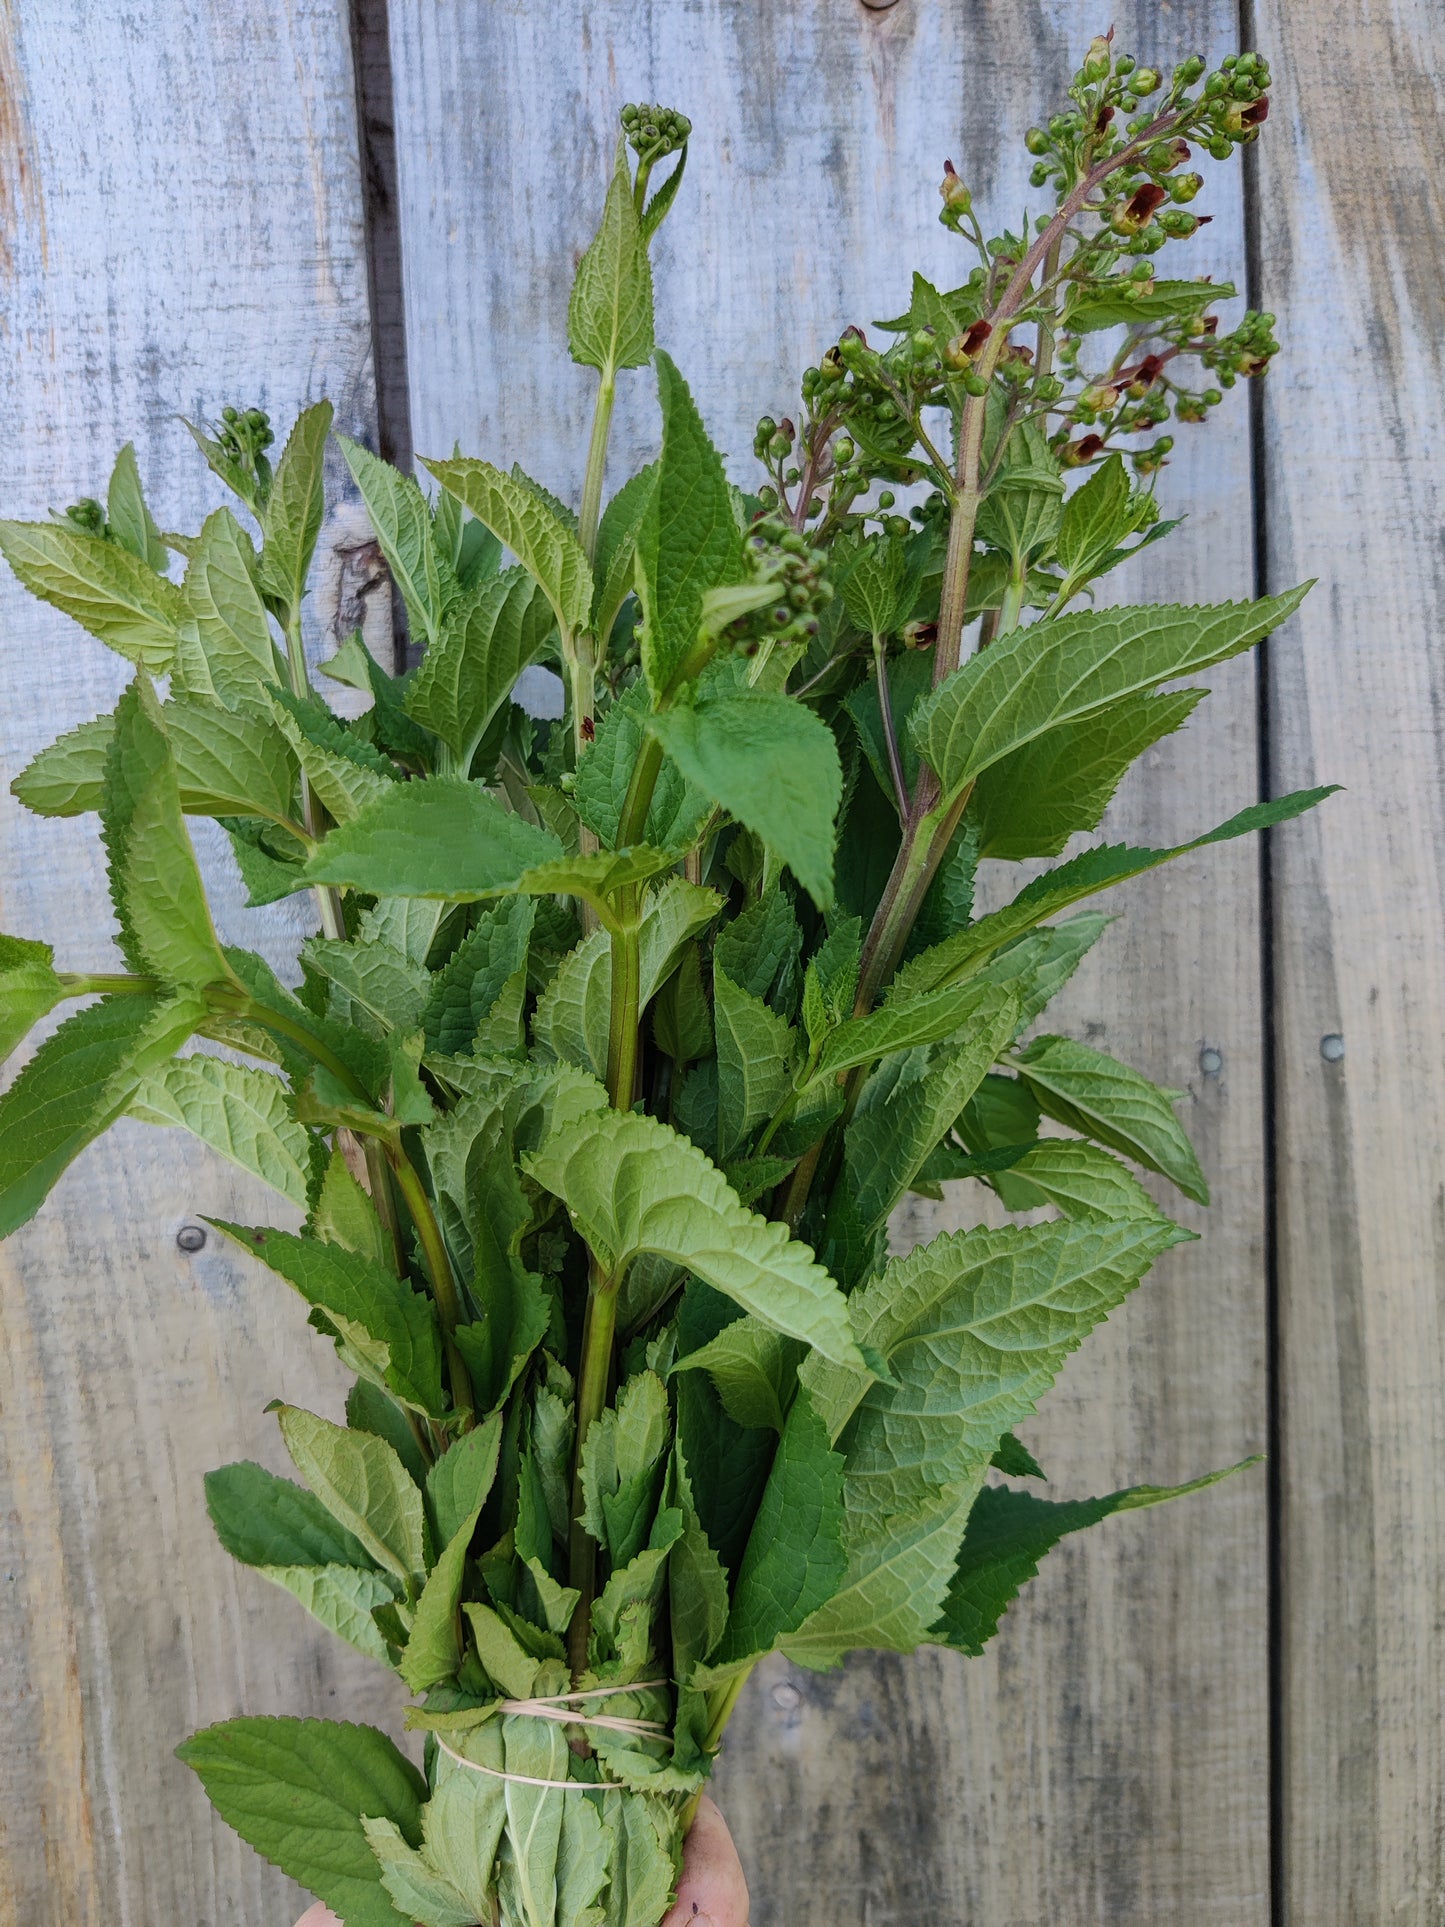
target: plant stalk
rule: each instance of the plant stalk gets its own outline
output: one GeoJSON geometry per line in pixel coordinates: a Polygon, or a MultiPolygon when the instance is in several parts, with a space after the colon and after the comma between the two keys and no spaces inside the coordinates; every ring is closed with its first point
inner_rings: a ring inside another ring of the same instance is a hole
{"type": "Polygon", "coordinates": [[[581,1594],[568,1629],[568,1656],[574,1680],[587,1670],[592,1611],[596,1590],[597,1545],[582,1521],[584,1498],[581,1469],[583,1448],[592,1425],[605,1408],[610,1387],[620,1281],[605,1275],[594,1256],[591,1261],[580,1370],[577,1383],[576,1426],[569,1538],[569,1579],[581,1594]]]}
{"type": "Polygon", "coordinates": [[[453,1401],[459,1411],[471,1417],[476,1407],[469,1373],[455,1345],[454,1332],[462,1317],[462,1305],[447,1250],[432,1204],[416,1170],[399,1146],[388,1145],[386,1154],[418,1234],[431,1279],[441,1329],[453,1401]]]}

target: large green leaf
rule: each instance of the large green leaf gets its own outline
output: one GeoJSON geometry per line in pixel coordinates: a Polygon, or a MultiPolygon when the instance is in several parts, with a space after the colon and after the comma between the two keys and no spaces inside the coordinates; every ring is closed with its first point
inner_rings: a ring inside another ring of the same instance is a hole
{"type": "Polygon", "coordinates": [[[1045,1112],[1085,1136],[1092,1137],[1170,1178],[1186,1195],[1202,1204],[1208,1204],[1209,1191],[1194,1150],[1171,1108],[1186,1094],[1161,1088],[1106,1054],[1064,1037],[1046,1036],[1036,1039],[1013,1061],[1045,1112]]]}
{"type": "Polygon", "coordinates": [[[1112,1225],[1063,1223],[949,1233],[893,1262],[850,1302],[860,1340],[888,1363],[891,1382],[877,1381],[814,1357],[800,1374],[845,1458],[846,1574],[834,1595],[782,1645],[807,1664],[829,1666],[860,1645],[908,1650],[927,1639],[943,1603],[968,1514],[1002,1436],[1032,1412],[1072,1351],[1132,1290],[1154,1259],[1181,1235],[1158,1221],[1112,1225]]]}
{"type": "Polygon", "coordinates": [[[441,1351],[439,1330],[431,1301],[385,1269],[338,1245],[273,1229],[252,1229],[214,1220],[227,1235],[294,1286],[307,1303],[329,1317],[339,1331],[355,1325],[385,1349],[383,1369],[388,1388],[406,1402],[436,1417],[447,1410],[441,1380],[441,1351]]]}
{"type": "Polygon", "coordinates": [[[799,1341],[783,1336],[755,1317],[741,1316],[726,1325],[715,1336],[677,1361],[673,1372],[706,1369],[728,1414],[736,1423],[749,1427],[766,1427],[782,1433],[797,1385],[797,1370],[806,1351],[799,1341]]]}
{"type": "Polygon", "coordinates": [[[283,1439],[298,1470],[334,1518],[360,1541],[377,1564],[393,1574],[408,1588],[421,1585],[425,1575],[425,1533],[421,1492],[389,1445],[371,1434],[350,1430],[292,1406],[277,1407],[283,1439]]]}
{"type": "Polygon", "coordinates": [[[991,765],[979,778],[969,809],[969,820],[978,826],[980,857],[1018,861],[1059,854],[1073,834],[1096,829],[1125,772],[1145,750],[1184,724],[1207,690],[1192,688],[1160,695],[1140,695],[1126,698],[1102,711],[1053,729],[991,765]]]}
{"type": "Polygon", "coordinates": [[[177,1748],[178,1757],[196,1772],[218,1813],[258,1852],[329,1905],[349,1927],[407,1927],[382,1886],[380,1868],[367,1841],[362,1818],[391,1820],[410,1844],[419,1844],[426,1782],[383,1733],[365,1726],[275,1716],[229,1720],[201,1731],[177,1748]]]}
{"type": "Polygon", "coordinates": [[[276,468],[264,516],[264,539],[259,568],[261,584],[283,607],[296,620],[324,514],[324,452],[333,417],[332,403],[327,399],[302,410],[293,427],[276,468]]]}
{"type": "Polygon", "coordinates": [[[489,723],[509,697],[519,675],[541,652],[552,629],[552,610],[545,596],[525,569],[517,568],[485,578],[471,593],[449,610],[439,638],[431,643],[405,694],[406,713],[437,735],[451,750],[456,771],[466,775],[489,723]]]}
{"type": "Polygon", "coordinates": [[[707,1672],[711,1677],[769,1651],[829,1600],[845,1574],[846,1556],[844,1545],[843,1456],[832,1449],[829,1432],[806,1389],[800,1390],[792,1405],[740,1569],[725,1634],[711,1658],[707,1672]]]}
{"type": "Polygon", "coordinates": [[[129,1114],[151,1124],[184,1128],[234,1163],[256,1175],[303,1211],[306,1207],[313,1165],[313,1138],[292,1114],[284,1085],[271,1072],[209,1056],[199,1055],[171,1060],[143,1077],[127,1107],[129,1114]]]}
{"type": "Polygon", "coordinates": [[[93,719],[67,732],[41,752],[11,781],[10,790],[25,807],[42,816],[72,816],[101,808],[106,759],[115,724],[112,715],[93,719]]]}
{"type": "Polygon", "coordinates": [[[181,1047],[204,1017],[203,1006],[187,998],[169,1000],[156,996],[106,998],[69,1018],[45,1041],[0,1100],[0,1237],[6,1236],[33,1217],[56,1180],[73,1159],[123,1113],[143,1071],[181,1047]]]}
{"type": "Polygon", "coordinates": [[[1069,1219],[1120,1221],[1132,1218],[1156,1218],[1163,1215],[1144,1187],[1116,1158],[1096,1144],[1070,1138],[1047,1137],[989,1180],[1009,1210],[1027,1210],[1053,1204],[1069,1219]]]}
{"type": "Polygon", "coordinates": [[[430,510],[415,480],[346,436],[336,437],[361,496],[384,558],[406,606],[414,638],[431,646],[440,634],[444,600],[430,510]]]}
{"type": "Polygon", "coordinates": [[[229,509],[220,508],[207,517],[189,555],[184,584],[185,599],[194,627],[194,640],[188,633],[177,646],[177,687],[196,697],[212,696],[229,708],[264,709],[266,686],[278,680],[280,666],[265,606],[255,580],[256,559],[249,539],[229,509]]]}
{"type": "MultiPolygon", "coordinates": [[[[646,683],[638,681],[609,706],[597,730],[595,741],[578,766],[573,799],[579,815],[608,848],[616,847],[621,815],[631,778],[646,737],[650,706],[646,683]]],[[[663,758],[645,825],[645,841],[660,848],[684,848],[692,842],[712,806],[707,795],[685,779],[677,764],[663,758]]]]}
{"type": "Polygon", "coordinates": [[[724,1161],[734,1156],[775,1113],[790,1091],[797,1052],[794,1032],[785,1019],[761,1000],[738,988],[720,967],[714,972],[714,1017],[718,1067],[718,1154],[724,1161]]]}
{"type": "Polygon", "coordinates": [[[857,1227],[866,1238],[881,1225],[1014,1033],[1018,1004],[1008,992],[992,986],[975,986],[976,997],[959,1018],[960,1039],[901,1061],[894,1078],[876,1072],[845,1134],[845,1184],[835,1202],[835,1217],[857,1227]]]}
{"type": "Polygon", "coordinates": [[[1141,283],[1125,275],[1094,286],[1080,287],[1066,309],[1064,323],[1071,333],[1087,333],[1122,325],[1129,326],[1188,317],[1235,295],[1234,285],[1206,280],[1153,280],[1141,283]]]}
{"type": "Polygon", "coordinates": [[[437,1542],[443,1545],[450,1543],[467,1518],[475,1514],[489,1494],[497,1468],[501,1434],[501,1417],[495,1414],[451,1444],[427,1472],[426,1495],[437,1531],[437,1542]]]}
{"type": "Polygon", "coordinates": [[[658,479],[657,466],[654,462],[629,479],[607,505],[600,520],[594,566],[596,582],[593,610],[593,630],[604,645],[623,604],[634,586],[636,549],[658,479]]]}
{"type": "Polygon", "coordinates": [[[462,1520],[441,1553],[419,1597],[409,1640],[398,1670],[413,1693],[423,1693],[453,1676],[461,1663],[462,1651],[459,1627],[459,1611],[466,1556],[480,1511],[474,1510],[462,1520]]]}
{"type": "Polygon", "coordinates": [[[258,1573],[290,1594],[322,1625],[369,1658],[390,1667],[394,1656],[374,1616],[379,1608],[395,1606],[399,1590],[394,1581],[376,1570],[359,1570],[349,1565],[257,1566],[258,1573]]]}
{"type": "Polygon", "coordinates": [[[290,745],[315,797],[339,824],[351,823],[369,803],[384,795],[393,782],[394,772],[384,758],[370,745],[351,732],[315,697],[296,698],[290,691],[278,688],[272,694],[271,713],[290,745]]]}
{"type": "Polygon", "coordinates": [[[53,947],[43,942],[0,935],[0,1064],[42,1018],[74,993],[53,970],[53,947]]]}
{"type": "Polygon", "coordinates": [[[669,1560],[669,1607],[676,1679],[685,1683],[691,1678],[694,1668],[707,1659],[725,1630],[729,1608],[728,1578],[718,1555],[708,1539],[696,1506],[681,1443],[677,1440],[670,1463],[666,1502],[681,1513],[684,1530],[671,1549],[669,1560]]]}
{"type": "Polygon", "coordinates": [[[832,902],[835,821],[842,794],[842,769],[833,732],[811,711],[791,697],[756,689],[724,689],[648,718],[648,725],[687,780],[758,836],[790,868],[822,909],[832,902]]]}
{"type": "Polygon", "coordinates": [[[535,484],[472,457],[423,462],[431,474],[501,541],[517,558],[543,590],[564,636],[572,637],[588,625],[593,593],[592,573],[576,533],[549,504],[535,484]]]}
{"type": "Polygon", "coordinates": [[[647,247],[641,232],[630,176],[626,138],[620,137],[599,231],[579,262],[569,302],[568,335],[573,360],[601,371],[607,380],[619,369],[644,366],[653,352],[653,289],[647,247]]]}
{"type": "Polygon", "coordinates": [[[108,484],[106,508],[107,527],[112,538],[159,573],[165,573],[169,558],[167,547],[145,501],[134,445],[128,441],[119,452],[108,484]]]}
{"type": "Polygon", "coordinates": [[[103,817],[113,899],[120,919],[122,947],[131,963],[173,985],[194,988],[231,978],[212,925],[207,900],[182,815],[176,770],[160,706],[143,674],[130,685],[116,709],[115,728],[107,758],[103,817]]]}
{"type": "Polygon", "coordinates": [[[1022,1586],[1036,1575],[1041,1559],[1069,1534],[1089,1527],[1118,1512],[1148,1507],[1202,1490],[1258,1460],[1247,1461],[1174,1487],[1135,1486],[1102,1497],[1069,1502],[1046,1501],[1006,1487],[988,1486],[981,1490],[969,1516],[958,1564],[930,1640],[978,1657],[1022,1586]]]}
{"type": "Polygon", "coordinates": [[[120,544],[83,531],[67,523],[25,523],[0,520],[0,551],[28,591],[75,619],[87,631],[153,676],[169,672],[187,607],[181,590],[120,544]]]}
{"type": "Polygon", "coordinates": [[[359,1540],[337,1522],[313,1493],[250,1462],[238,1462],[205,1474],[204,1481],[207,1509],[223,1548],[237,1561],[252,1566],[346,1566],[370,1572],[374,1564],[359,1540]]]}
{"type": "Polygon", "coordinates": [[[807,1341],[825,1356],[862,1365],[843,1296],[806,1246],[789,1239],[785,1229],[745,1209],[712,1163],[695,1146],[658,1121],[641,1115],[609,1112],[589,1116],[555,1134],[539,1152],[523,1160],[529,1175],[563,1201],[609,1276],[619,1280],[634,1258],[649,1251],[683,1266],[774,1327],[807,1341]]]}
{"type": "Polygon", "coordinates": [[[888,1002],[901,1001],[980,973],[991,957],[1019,937],[1076,902],[1193,851],[1294,819],[1336,791],[1337,785],[1301,792],[1248,807],[1201,837],[1168,849],[1142,849],[1119,845],[1096,847],[1033,879],[1012,902],[903,965],[889,994],[888,1002]]]}
{"type": "Polygon", "coordinates": [[[479,1048],[479,1033],[512,986],[524,990],[529,945],[535,916],[535,903],[528,897],[505,899],[494,909],[482,912],[476,926],[433,980],[420,1018],[430,1049],[450,1055],[469,1055],[479,1048]]]}
{"type": "Polygon", "coordinates": [[[698,635],[706,593],[719,585],[740,581],[744,572],[741,538],[722,461],[711,442],[683,378],[668,355],[660,351],[656,356],[663,429],[657,488],[637,542],[638,588],[643,610],[642,662],[654,698],[668,690],[698,635]]]}
{"type": "Polygon", "coordinates": [[[1164,682],[1199,671],[1241,652],[1274,630],[1299,606],[1309,584],[1253,603],[1190,608],[1166,605],[1086,611],[1018,629],[970,659],[916,706],[908,726],[917,749],[937,774],[946,797],[955,795],[993,764],[1054,729],[1130,696],[1152,691],[1164,682]]]}
{"type": "Polygon", "coordinates": [[[819,1059],[818,1074],[822,1077],[874,1062],[888,1054],[940,1042],[979,1016],[979,1005],[966,986],[947,986],[941,990],[904,1003],[886,1005],[863,1016],[849,1019],[830,1033],[819,1059]]]}
{"type": "Polygon", "coordinates": [[[506,809],[481,786],[459,777],[441,777],[391,786],[364,807],[351,822],[332,830],[305,867],[307,881],[348,885],[379,896],[438,898],[454,901],[477,900],[511,891],[525,870],[561,857],[558,839],[506,809]]]}
{"type": "Polygon", "coordinates": [[[606,1548],[615,1568],[625,1565],[644,1549],[657,1505],[670,1433],[670,1415],[666,1389],[657,1374],[646,1370],[627,1379],[613,1405],[600,1414],[588,1430],[581,1458],[581,1483],[584,1501],[583,1518],[589,1532],[606,1548]]]}

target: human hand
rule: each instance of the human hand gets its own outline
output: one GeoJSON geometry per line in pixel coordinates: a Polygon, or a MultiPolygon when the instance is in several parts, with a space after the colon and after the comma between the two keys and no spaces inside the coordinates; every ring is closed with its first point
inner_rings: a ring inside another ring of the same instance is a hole
{"type": "MultiPolygon", "coordinates": [[[[746,1879],[725,1820],[715,1803],[704,1795],[684,1846],[683,1867],[676,1901],[661,1927],[748,1927],[749,1899],[746,1879]]],[[[316,1904],[296,1923],[296,1927],[343,1927],[334,1914],[320,1902],[316,1904]]]]}

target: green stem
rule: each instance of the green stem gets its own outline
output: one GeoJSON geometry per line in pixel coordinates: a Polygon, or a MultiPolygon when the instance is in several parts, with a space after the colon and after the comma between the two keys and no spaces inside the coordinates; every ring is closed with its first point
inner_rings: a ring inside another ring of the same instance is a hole
{"type": "Polygon", "coordinates": [[[78,997],[93,994],[116,995],[144,995],[157,993],[162,987],[158,979],[126,974],[57,972],[61,982],[70,996],[78,997]]]}
{"type": "Polygon", "coordinates": [[[596,398],[579,515],[579,537],[589,562],[595,559],[608,445],[615,398],[615,370],[604,368],[596,398]]]}
{"type": "Polygon", "coordinates": [[[405,1276],[406,1257],[396,1205],[390,1167],[380,1140],[363,1138],[362,1143],[372,1201],[391,1248],[397,1277],[405,1276]]]}
{"type": "Polygon", "coordinates": [[[332,1073],[348,1092],[368,1108],[374,1108],[374,1100],[365,1087],[341,1058],[301,1023],[286,1013],[252,1000],[247,1000],[234,1010],[226,1010],[225,1014],[244,1017],[288,1039],[332,1073]]]}
{"type": "Polygon", "coordinates": [[[569,1579],[580,1594],[568,1631],[568,1655],[574,1678],[587,1671],[592,1609],[596,1590],[596,1543],[581,1520],[585,1502],[582,1483],[582,1454],[590,1428],[605,1408],[610,1386],[620,1280],[605,1275],[594,1256],[592,1262],[577,1389],[576,1444],[573,1463],[571,1517],[569,1537],[569,1579]]]}
{"type": "Polygon", "coordinates": [[[442,1334],[453,1401],[458,1410],[469,1415],[474,1414],[475,1400],[468,1371],[455,1345],[454,1332],[462,1317],[462,1305],[446,1247],[431,1201],[416,1170],[399,1146],[387,1145],[386,1154],[419,1237],[430,1276],[442,1334]]]}
{"type": "MultiPolygon", "coordinates": [[[[305,698],[312,693],[305,656],[298,608],[285,625],[288,674],[293,694],[298,698],[305,698]]],[[[332,885],[319,885],[314,889],[323,933],[328,939],[344,941],[346,937],[345,922],[339,891],[332,885]]],[[[314,843],[324,834],[323,814],[312,792],[308,778],[302,770],[300,777],[302,813],[306,836],[314,843]]]]}
{"type": "Polygon", "coordinates": [[[637,921],[639,907],[637,886],[633,885],[619,893],[616,922],[611,933],[611,991],[607,1083],[612,1107],[619,1112],[630,1111],[634,1099],[639,1048],[641,975],[640,970],[640,933],[637,921]]]}
{"type": "Polygon", "coordinates": [[[999,618],[995,631],[996,636],[1006,635],[1018,627],[1024,605],[1027,577],[1026,566],[1016,560],[1012,565],[999,610],[999,618]]]}

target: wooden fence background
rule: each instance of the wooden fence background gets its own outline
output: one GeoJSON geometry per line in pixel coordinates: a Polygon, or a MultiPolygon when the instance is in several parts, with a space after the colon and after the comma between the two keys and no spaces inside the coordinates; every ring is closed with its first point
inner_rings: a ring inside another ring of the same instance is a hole
{"type": "MultiPolygon", "coordinates": [[[[1113,834],[1171,841],[1268,792],[1334,779],[1348,792],[1271,844],[1216,850],[1122,892],[1125,917],[1070,993],[1068,1025],[1190,1094],[1189,1119],[1216,1190],[1201,1243],[1176,1254],[1068,1375],[1029,1437],[1068,1494],[1184,1476],[1268,1445],[1272,1464],[1188,1505],[1113,1524],[1055,1554],[984,1660],[866,1658],[829,1677],[771,1665],[749,1687],[719,1778],[754,1888],[754,1925],[1421,1927],[1445,1920],[1445,1788],[1441,1743],[1445,1394],[1445,975],[1441,512],[1445,19],[1436,0],[1119,0],[1120,38],[1156,63],[1258,43],[1275,64],[1274,114],[1249,166],[1213,180],[1195,260],[1278,313],[1285,349],[1254,412],[1242,396],[1182,443],[1162,486],[1191,519],[1128,592],[1220,599],[1321,577],[1302,614],[1257,659],[1229,666],[1197,723],[1147,758],[1109,817],[1113,834]]],[[[935,178],[948,154],[1001,220],[1024,200],[1021,137],[1104,15],[1076,0],[389,0],[198,0],[0,0],[0,507],[22,516],[100,489],[116,447],[132,437],[162,523],[194,524],[209,489],[177,417],[258,401],[280,418],[324,392],[345,428],[388,449],[517,456],[563,493],[579,483],[589,380],[566,359],[563,320],[572,265],[594,221],[619,101],[662,98],[697,123],[683,206],[660,243],[660,330],[743,473],[753,424],[843,324],[896,309],[911,265],[953,276],[957,247],[935,223],[935,178]]],[[[392,1715],[387,1686],[213,1544],[199,1474],[233,1456],[277,1457],[265,1400],[313,1393],[319,1351],[281,1294],[259,1292],[212,1243],[187,1257],[175,1231],[199,1211],[262,1209],[248,1184],[171,1136],[128,1125],[79,1162],[38,1223],[0,1250],[0,1921],[19,1927],[289,1927],[299,1896],[223,1829],[170,1749],[194,1725],[241,1710],[392,1715]]],[[[114,699],[122,667],[6,581],[0,584],[0,763],[7,778],[34,749],[114,699]]],[[[105,888],[93,823],[40,824],[3,799],[0,926],[52,939],[73,966],[104,966],[105,888]]],[[[298,936],[297,912],[247,913],[231,888],[224,921],[281,961],[298,936]]],[[[615,474],[652,445],[648,382],[634,377],[621,405],[615,474]]],[[[343,573],[354,524],[332,526],[325,566],[343,573]]]]}

